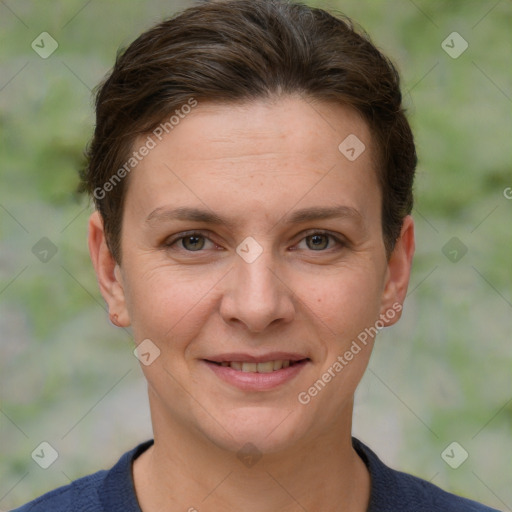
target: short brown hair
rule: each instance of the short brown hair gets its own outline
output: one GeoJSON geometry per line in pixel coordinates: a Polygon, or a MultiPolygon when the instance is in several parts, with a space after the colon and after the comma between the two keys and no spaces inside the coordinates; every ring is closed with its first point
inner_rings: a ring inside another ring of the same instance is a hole
{"type": "Polygon", "coordinates": [[[306,97],[349,106],[357,110],[368,124],[376,151],[378,179],[382,194],[382,228],[386,252],[390,254],[399,235],[404,217],[411,212],[413,201],[412,187],[417,160],[412,132],[404,113],[398,72],[391,62],[374,46],[366,33],[356,30],[352,21],[345,16],[334,16],[321,9],[283,0],[229,0],[201,4],[185,10],[142,34],[123,52],[118,55],[113,70],[99,88],[96,97],[96,128],[87,152],[87,166],[82,172],[81,190],[92,195],[103,220],[108,245],[115,260],[121,262],[120,244],[123,207],[126,187],[125,172],[118,173],[115,184],[112,179],[130,157],[136,138],[151,132],[167,117],[191,100],[228,103],[268,98],[274,95],[298,93],[306,97]]]}

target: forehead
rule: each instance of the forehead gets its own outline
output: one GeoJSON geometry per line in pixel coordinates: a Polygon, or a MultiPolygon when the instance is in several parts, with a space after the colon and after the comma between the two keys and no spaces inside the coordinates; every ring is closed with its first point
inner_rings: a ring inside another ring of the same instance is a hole
{"type": "Polygon", "coordinates": [[[275,210],[285,206],[289,209],[299,201],[303,207],[310,202],[316,204],[342,204],[363,211],[369,208],[368,199],[378,205],[380,201],[369,128],[358,113],[348,107],[290,96],[271,100],[261,100],[236,104],[199,103],[193,110],[159,138],[153,133],[149,134],[156,144],[131,173],[126,201],[135,200],[139,208],[147,215],[156,208],[178,201],[180,206],[203,203],[203,206],[226,210],[237,206],[258,207],[260,212],[275,210]]]}
{"type": "MultiPolygon", "coordinates": [[[[356,137],[368,147],[372,143],[367,125],[357,111],[349,107],[305,99],[296,95],[234,104],[201,103],[173,129],[164,135],[164,141],[179,147],[178,160],[191,160],[221,158],[226,162],[248,158],[264,160],[274,154],[287,154],[287,159],[314,159],[319,169],[324,162],[332,162],[332,156],[340,157],[339,144],[348,137],[356,137]],[[198,152],[198,146],[193,143],[194,139],[199,143],[208,143],[209,152],[198,152]],[[254,148],[253,154],[247,150],[254,148]]],[[[367,159],[371,155],[369,150],[366,155],[367,159]]]]}

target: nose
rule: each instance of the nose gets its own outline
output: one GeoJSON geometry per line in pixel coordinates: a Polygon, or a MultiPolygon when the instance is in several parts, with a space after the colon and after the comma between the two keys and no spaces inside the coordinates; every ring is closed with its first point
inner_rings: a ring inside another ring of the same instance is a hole
{"type": "Polygon", "coordinates": [[[260,333],[272,325],[284,324],[290,322],[295,316],[294,294],[289,285],[276,271],[276,266],[269,251],[264,251],[256,260],[249,263],[237,255],[234,267],[225,280],[225,287],[220,308],[220,313],[226,323],[233,324],[243,324],[247,330],[253,333],[260,333]]]}

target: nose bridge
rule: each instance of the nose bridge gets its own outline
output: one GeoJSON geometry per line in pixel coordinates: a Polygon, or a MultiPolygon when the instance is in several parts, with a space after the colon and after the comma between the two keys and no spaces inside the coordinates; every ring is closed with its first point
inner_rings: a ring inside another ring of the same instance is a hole
{"type": "Polygon", "coordinates": [[[289,320],[293,313],[292,293],[275,274],[276,263],[270,247],[264,247],[254,239],[245,239],[237,248],[237,256],[229,284],[229,288],[223,299],[221,311],[226,321],[238,320],[243,323],[252,331],[261,331],[268,325],[278,319],[289,320]]]}
{"type": "Polygon", "coordinates": [[[248,296],[247,298],[252,300],[263,299],[268,303],[269,299],[277,297],[277,290],[279,283],[275,274],[275,264],[269,250],[251,262],[243,260],[238,262],[236,275],[237,283],[236,288],[248,296]]]}

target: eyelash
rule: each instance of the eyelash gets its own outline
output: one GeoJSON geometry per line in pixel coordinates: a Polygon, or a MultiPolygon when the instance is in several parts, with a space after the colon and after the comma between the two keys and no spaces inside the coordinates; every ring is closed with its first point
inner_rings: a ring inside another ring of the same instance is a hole
{"type": "MultiPolygon", "coordinates": [[[[328,237],[336,242],[340,248],[346,247],[349,244],[338,237],[327,231],[319,230],[312,230],[305,233],[298,243],[311,236],[316,235],[323,235],[328,237]]],[[[189,237],[194,236],[202,237],[208,240],[217,245],[202,232],[200,231],[186,231],[188,232],[181,233],[179,237],[168,240],[164,242],[163,246],[169,249],[179,241],[189,237]]],[[[184,248],[179,248],[181,251],[192,254],[197,253],[201,253],[205,251],[203,248],[197,251],[190,251],[184,248]]],[[[310,252],[329,252],[333,249],[332,249],[317,250],[319,251],[310,250],[310,252]]]]}

